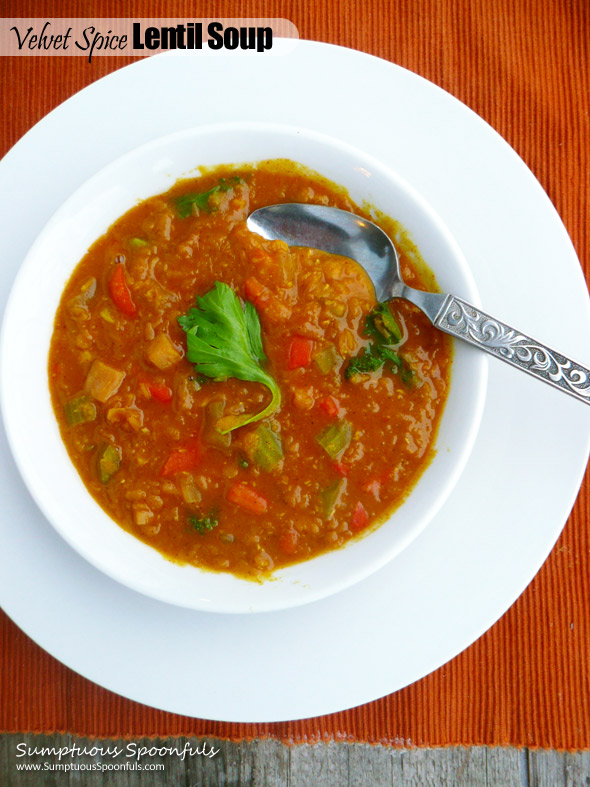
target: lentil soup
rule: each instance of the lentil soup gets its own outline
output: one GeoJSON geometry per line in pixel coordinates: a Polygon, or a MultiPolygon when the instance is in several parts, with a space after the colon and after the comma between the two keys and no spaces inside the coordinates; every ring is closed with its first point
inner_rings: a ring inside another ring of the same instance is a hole
{"type": "MultiPolygon", "coordinates": [[[[359,265],[342,257],[265,240],[246,229],[246,218],[254,209],[279,202],[304,202],[331,205],[369,217],[341,188],[292,162],[276,161],[247,166],[214,168],[194,179],[179,182],[165,194],[145,200],[122,216],[89,250],[68,281],[57,312],[49,357],[49,382],[54,409],[67,450],[88,491],[116,523],[172,560],[259,581],[276,569],[340,547],[379,524],[405,499],[432,457],[434,440],[448,391],[452,356],[450,341],[408,302],[377,305],[370,281],[359,265]]],[[[379,222],[397,242],[404,279],[413,287],[433,289],[435,280],[394,221],[379,217],[379,222]]]]}

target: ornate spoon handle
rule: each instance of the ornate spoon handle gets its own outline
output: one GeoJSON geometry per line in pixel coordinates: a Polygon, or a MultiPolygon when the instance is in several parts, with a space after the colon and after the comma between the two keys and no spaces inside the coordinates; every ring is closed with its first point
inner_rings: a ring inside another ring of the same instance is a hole
{"type": "Polygon", "coordinates": [[[590,370],[526,335],[514,329],[455,296],[421,292],[405,286],[402,295],[423,310],[436,327],[479,348],[590,405],[590,370]]]}

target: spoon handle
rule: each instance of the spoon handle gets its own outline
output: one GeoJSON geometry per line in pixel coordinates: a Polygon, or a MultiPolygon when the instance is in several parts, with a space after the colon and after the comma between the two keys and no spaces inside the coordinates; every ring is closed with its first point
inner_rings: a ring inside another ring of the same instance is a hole
{"type": "Polygon", "coordinates": [[[449,334],[473,345],[584,402],[590,405],[590,369],[492,317],[470,304],[452,295],[440,295],[413,290],[409,299],[425,312],[436,327],[449,334]]]}

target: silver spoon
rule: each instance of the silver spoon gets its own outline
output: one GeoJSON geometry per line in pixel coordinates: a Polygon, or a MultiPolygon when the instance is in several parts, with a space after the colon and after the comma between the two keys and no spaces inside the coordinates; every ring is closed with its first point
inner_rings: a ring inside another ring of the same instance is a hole
{"type": "Polygon", "coordinates": [[[363,266],[373,283],[378,302],[396,298],[404,298],[420,308],[437,328],[477,347],[590,405],[590,370],[494,318],[468,303],[450,294],[428,293],[407,286],[402,279],[398,256],[392,241],[378,226],[349,212],[330,207],[295,203],[288,203],[261,208],[253,212],[247,219],[247,225],[250,230],[270,240],[281,240],[292,246],[304,246],[351,258],[363,266]]]}

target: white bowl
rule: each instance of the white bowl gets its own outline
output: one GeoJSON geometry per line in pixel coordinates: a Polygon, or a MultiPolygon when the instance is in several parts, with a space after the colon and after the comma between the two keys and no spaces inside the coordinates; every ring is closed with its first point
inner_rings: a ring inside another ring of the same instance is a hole
{"type": "Polygon", "coordinates": [[[373,158],[340,141],[303,129],[260,123],[235,123],[191,129],[155,140],[113,162],[80,187],[54,215],[31,248],[17,276],[6,309],[1,338],[0,395],[8,437],[17,465],[30,492],[52,525],[72,547],[103,572],[135,590],[176,605],[214,612],[260,612],[290,607],[316,600],[353,584],[380,568],[409,544],[433,518],[453,488],[468,459],[479,425],[486,390],[487,364],[484,354],[456,341],[449,396],[438,433],[435,456],[403,505],[379,529],[339,550],[276,572],[273,579],[260,584],[173,563],[116,525],[87,492],[62,443],[49,395],[47,361],[55,313],[66,281],[91,244],[120,216],[140,200],[168,190],[178,178],[189,176],[199,166],[288,158],[299,162],[346,188],[357,204],[367,201],[405,225],[442,288],[478,305],[479,298],[464,257],[440,219],[410,186],[373,158]]]}

